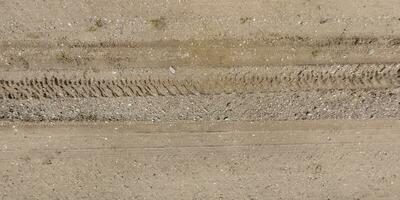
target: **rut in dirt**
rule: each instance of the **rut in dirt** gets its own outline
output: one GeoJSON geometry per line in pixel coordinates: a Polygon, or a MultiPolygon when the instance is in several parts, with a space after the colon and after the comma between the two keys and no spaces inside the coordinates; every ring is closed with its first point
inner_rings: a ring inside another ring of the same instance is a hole
{"type": "Polygon", "coordinates": [[[368,64],[358,65],[295,66],[281,67],[246,67],[230,69],[221,68],[207,69],[182,69],[175,74],[167,71],[157,70],[146,72],[131,71],[127,70],[106,72],[80,71],[26,71],[22,75],[17,72],[3,72],[0,78],[0,99],[37,99],[46,98],[50,99],[65,98],[95,98],[100,97],[113,98],[117,97],[156,96],[199,95],[262,93],[268,92],[285,91],[327,90],[336,89],[367,89],[394,88],[400,86],[400,64],[384,64],[380,65],[368,64]]]}

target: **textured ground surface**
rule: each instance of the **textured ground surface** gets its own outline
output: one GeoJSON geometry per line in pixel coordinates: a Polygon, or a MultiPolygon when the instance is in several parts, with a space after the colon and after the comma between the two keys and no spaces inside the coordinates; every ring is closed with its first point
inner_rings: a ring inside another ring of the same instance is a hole
{"type": "Polygon", "coordinates": [[[68,124],[5,124],[0,129],[0,197],[5,200],[34,199],[275,199],[398,199],[400,195],[399,164],[400,121],[380,121],[299,121],[256,123],[244,122],[209,122],[193,123],[185,122],[152,124],[148,123],[68,124]]]}
{"type": "Polygon", "coordinates": [[[181,120],[205,119],[268,120],[352,118],[359,119],[378,117],[398,118],[398,89],[400,82],[400,19],[395,0],[379,1],[286,1],[253,0],[248,2],[226,1],[128,1],[122,0],[114,2],[104,1],[2,1],[0,8],[3,13],[0,22],[0,56],[0,119],[5,120],[39,121],[64,120],[181,120]]]}
{"type": "Polygon", "coordinates": [[[398,199],[399,154],[400,84],[400,18],[398,0],[218,0],[29,0],[0,0],[0,123],[0,176],[0,199],[257,199],[398,199]]]}

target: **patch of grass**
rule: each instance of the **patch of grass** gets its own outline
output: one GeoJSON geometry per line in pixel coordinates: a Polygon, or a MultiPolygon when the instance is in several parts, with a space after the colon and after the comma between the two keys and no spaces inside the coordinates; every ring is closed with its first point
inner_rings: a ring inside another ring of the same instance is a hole
{"type": "Polygon", "coordinates": [[[251,17],[241,17],[240,19],[240,23],[242,24],[246,24],[244,23],[249,22],[253,20],[253,18],[251,17]]]}
{"type": "Polygon", "coordinates": [[[100,18],[99,18],[95,20],[95,26],[99,28],[103,27],[105,24],[105,22],[100,18]]]}
{"type": "Polygon", "coordinates": [[[154,28],[158,29],[162,29],[166,27],[166,19],[163,17],[159,17],[161,18],[153,19],[149,20],[149,22],[154,28]]]}
{"type": "Polygon", "coordinates": [[[97,31],[100,28],[104,26],[105,26],[106,23],[105,22],[102,18],[97,18],[96,20],[95,18],[93,25],[91,25],[88,29],[88,31],[93,32],[97,31]]]}
{"type": "Polygon", "coordinates": [[[97,31],[97,27],[93,26],[90,26],[88,29],[88,31],[93,32],[97,31]]]}
{"type": "Polygon", "coordinates": [[[313,50],[311,53],[313,57],[317,57],[319,55],[319,51],[317,50],[313,50]]]}
{"type": "Polygon", "coordinates": [[[68,37],[67,36],[63,36],[57,39],[57,46],[61,47],[68,43],[68,37]]]}
{"type": "Polygon", "coordinates": [[[62,51],[57,54],[56,55],[56,59],[60,62],[64,63],[68,63],[71,62],[71,58],[63,51],[62,51]]]}

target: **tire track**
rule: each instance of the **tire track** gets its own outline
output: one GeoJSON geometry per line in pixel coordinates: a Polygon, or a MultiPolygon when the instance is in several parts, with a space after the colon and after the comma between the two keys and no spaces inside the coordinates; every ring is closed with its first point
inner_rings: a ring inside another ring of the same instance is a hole
{"type": "Polygon", "coordinates": [[[358,65],[312,66],[264,67],[245,67],[228,69],[224,68],[202,69],[181,69],[176,74],[172,74],[167,71],[160,69],[150,71],[126,70],[115,72],[71,71],[5,71],[0,74],[0,99],[38,99],[45,98],[49,99],[62,98],[94,98],[103,97],[108,98],[142,96],[168,96],[191,95],[208,95],[238,93],[257,93],[281,91],[347,89],[391,88],[400,86],[400,64],[391,64],[379,65],[362,64],[358,65]]]}

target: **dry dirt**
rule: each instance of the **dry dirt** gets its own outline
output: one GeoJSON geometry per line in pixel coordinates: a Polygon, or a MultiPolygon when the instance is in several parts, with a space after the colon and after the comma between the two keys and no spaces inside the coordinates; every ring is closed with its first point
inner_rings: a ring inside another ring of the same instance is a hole
{"type": "Polygon", "coordinates": [[[36,199],[231,199],[398,199],[400,195],[399,166],[400,121],[396,120],[368,120],[366,121],[298,121],[276,122],[186,122],[153,124],[149,123],[106,123],[28,124],[4,124],[0,129],[1,138],[0,145],[0,197],[5,200],[36,199]]]}
{"type": "Polygon", "coordinates": [[[272,199],[398,199],[395,188],[398,169],[383,166],[397,166],[399,162],[396,158],[400,112],[400,18],[398,0],[250,0],[246,1],[226,0],[144,0],[81,0],[0,0],[0,100],[1,144],[7,146],[0,154],[2,176],[0,194],[5,199],[272,199]],[[230,138],[230,142],[216,145],[215,123],[228,127],[224,135],[230,138]],[[115,134],[115,144],[99,143],[90,137],[115,134]],[[250,120],[258,123],[255,129],[261,140],[250,140],[249,125],[250,120]],[[331,144],[320,137],[332,138],[340,133],[346,133],[340,142],[331,144]],[[58,138],[54,147],[43,146],[48,136],[58,138]],[[138,135],[138,124],[155,123],[146,128],[146,134],[138,135]],[[119,129],[113,130],[115,121],[128,128],[129,136],[119,129]],[[175,127],[168,136],[164,134],[165,123],[175,127]],[[266,131],[277,124],[283,128],[278,131],[266,131]],[[66,158],[60,149],[64,147],[70,152],[66,158]],[[351,123],[368,127],[359,129],[351,123]],[[12,130],[12,126],[26,128],[12,130]],[[307,138],[294,137],[297,133],[307,138]]]}
{"type": "Polygon", "coordinates": [[[248,2],[226,1],[215,2],[206,0],[198,1],[177,0],[173,1],[87,1],[8,1],[2,0],[0,8],[3,14],[0,20],[0,86],[0,119],[11,121],[119,120],[123,121],[150,120],[265,120],[365,118],[398,118],[400,71],[400,16],[397,11],[396,1],[294,1],[289,0],[277,1],[253,0],[248,2]]]}

